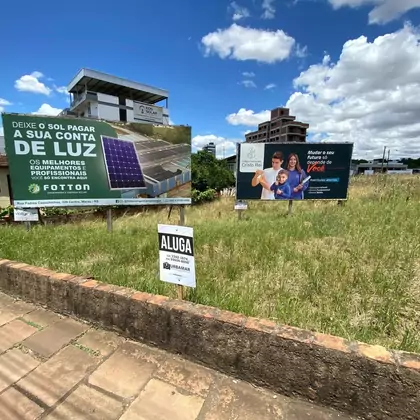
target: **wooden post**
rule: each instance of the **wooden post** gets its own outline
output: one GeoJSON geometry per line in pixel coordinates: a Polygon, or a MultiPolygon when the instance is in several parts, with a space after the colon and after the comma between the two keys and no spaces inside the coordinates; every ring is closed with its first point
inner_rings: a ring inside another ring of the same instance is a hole
{"type": "Polygon", "coordinates": [[[340,207],[344,206],[345,202],[342,200],[338,200],[338,204],[337,202],[338,206],[342,206],[340,207]]]}
{"type": "Polygon", "coordinates": [[[289,216],[292,215],[293,207],[293,200],[289,200],[288,205],[288,214],[289,216]]]}
{"type": "Polygon", "coordinates": [[[26,221],[25,223],[26,231],[27,231],[29,232],[31,228],[31,223],[30,221],[26,221]]]}
{"type": "Polygon", "coordinates": [[[241,220],[242,218],[242,210],[237,210],[238,214],[238,220],[241,220]]]}
{"type": "Polygon", "coordinates": [[[107,210],[107,230],[108,232],[112,232],[113,223],[112,218],[112,209],[110,208],[108,209],[107,210]]]}
{"type": "MultiPolygon", "coordinates": [[[[180,212],[180,216],[179,223],[180,226],[184,226],[185,224],[185,206],[183,205],[182,204],[179,208],[180,212]]],[[[183,285],[177,285],[177,298],[180,300],[184,300],[184,294],[185,290],[183,285]]]]}

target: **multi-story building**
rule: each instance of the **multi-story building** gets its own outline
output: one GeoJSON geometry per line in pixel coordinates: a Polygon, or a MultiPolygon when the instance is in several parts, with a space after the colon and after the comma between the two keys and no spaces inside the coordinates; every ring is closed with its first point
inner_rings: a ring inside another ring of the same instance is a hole
{"type": "Polygon", "coordinates": [[[271,111],[271,119],[258,125],[258,130],[245,135],[246,142],[256,143],[257,142],[306,142],[307,130],[309,128],[309,124],[296,121],[296,117],[289,115],[289,108],[276,108],[271,111]]]}
{"type": "Polygon", "coordinates": [[[204,145],[203,150],[208,152],[212,154],[214,156],[216,156],[216,147],[215,143],[211,142],[205,146],[204,145]]]}
{"type": "Polygon", "coordinates": [[[134,122],[169,125],[168,101],[169,97],[168,91],[128,80],[93,70],[82,68],[69,84],[67,88],[70,95],[70,107],[62,111],[61,115],[71,115],[79,117],[103,119],[109,121],[134,122]]]}

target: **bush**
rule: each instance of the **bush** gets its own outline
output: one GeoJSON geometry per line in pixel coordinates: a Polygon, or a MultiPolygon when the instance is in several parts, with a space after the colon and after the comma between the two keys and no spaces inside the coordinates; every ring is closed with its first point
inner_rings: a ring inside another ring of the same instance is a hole
{"type": "Polygon", "coordinates": [[[200,204],[206,202],[210,202],[217,198],[218,194],[216,190],[212,189],[208,189],[202,192],[201,192],[196,189],[192,189],[191,195],[193,204],[200,204]]]}

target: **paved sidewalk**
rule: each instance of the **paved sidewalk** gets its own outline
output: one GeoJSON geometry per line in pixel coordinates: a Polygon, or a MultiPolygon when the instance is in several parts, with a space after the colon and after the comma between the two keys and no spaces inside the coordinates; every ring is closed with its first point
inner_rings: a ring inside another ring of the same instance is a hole
{"type": "Polygon", "coordinates": [[[162,351],[120,337],[114,333],[96,329],[82,322],[61,316],[28,303],[16,301],[0,292],[0,420],[34,420],[38,419],[59,420],[268,420],[276,419],[293,420],[307,419],[316,420],[350,420],[348,416],[262,390],[162,351]]]}

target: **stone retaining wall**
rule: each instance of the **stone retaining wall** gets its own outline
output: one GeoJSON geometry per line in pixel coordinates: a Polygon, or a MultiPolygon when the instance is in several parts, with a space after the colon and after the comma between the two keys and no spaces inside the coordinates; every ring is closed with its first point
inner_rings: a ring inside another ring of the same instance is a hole
{"type": "Polygon", "coordinates": [[[420,419],[420,355],[396,351],[389,351],[382,347],[347,341],[341,338],[312,332],[277,324],[268,320],[252,318],[218,309],[134,291],[126,288],[109,285],[92,280],[5,260],[0,260],[0,290],[12,295],[47,306],[51,310],[72,315],[120,332],[126,336],[177,353],[210,367],[288,396],[296,396],[370,419],[420,419]]]}

